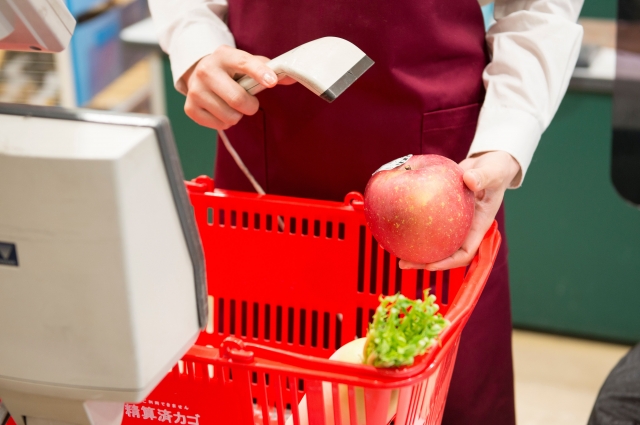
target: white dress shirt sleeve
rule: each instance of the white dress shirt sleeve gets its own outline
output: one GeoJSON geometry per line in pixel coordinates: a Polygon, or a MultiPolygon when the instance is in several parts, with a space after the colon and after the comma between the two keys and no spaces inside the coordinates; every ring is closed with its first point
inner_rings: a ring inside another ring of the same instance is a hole
{"type": "Polygon", "coordinates": [[[568,86],[580,49],[583,31],[581,26],[576,23],[584,0],[496,0],[494,12],[496,22],[487,32],[487,41],[492,58],[482,75],[486,89],[486,97],[480,113],[477,130],[468,155],[500,150],[510,153],[521,165],[521,173],[511,183],[511,187],[518,187],[525,175],[541,136],[550,123],[559,106],[568,86]]]}
{"type": "Polygon", "coordinates": [[[227,0],[148,0],[149,5],[161,47],[170,57],[172,74],[176,89],[186,95],[186,86],[182,77],[189,69],[203,57],[215,51],[219,46],[224,44],[235,47],[235,41],[225,22],[228,7],[227,0]]]}

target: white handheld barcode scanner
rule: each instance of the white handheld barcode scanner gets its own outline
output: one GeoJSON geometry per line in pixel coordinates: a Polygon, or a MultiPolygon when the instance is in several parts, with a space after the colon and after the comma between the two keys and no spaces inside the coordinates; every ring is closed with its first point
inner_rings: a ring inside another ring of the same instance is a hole
{"type": "MultiPolygon", "coordinates": [[[[330,103],[338,97],[374,64],[373,60],[351,42],[337,37],[324,37],[301,45],[271,60],[266,64],[276,73],[279,81],[286,77],[291,77],[314,93],[330,103]]],[[[257,193],[264,194],[264,190],[248,169],[223,130],[218,130],[223,143],[240,169],[251,183],[257,193]]],[[[252,78],[246,75],[238,79],[238,83],[248,92],[254,95],[260,92],[266,88],[252,78]]]]}
{"type": "MultiPolygon", "coordinates": [[[[325,37],[304,44],[271,60],[267,64],[276,74],[280,80],[288,76],[299,82],[317,95],[329,102],[333,101],[367,70],[375,63],[360,49],[349,41],[335,37],[325,37]]],[[[244,76],[237,82],[251,94],[256,94],[266,88],[248,76],[244,76]]]]}

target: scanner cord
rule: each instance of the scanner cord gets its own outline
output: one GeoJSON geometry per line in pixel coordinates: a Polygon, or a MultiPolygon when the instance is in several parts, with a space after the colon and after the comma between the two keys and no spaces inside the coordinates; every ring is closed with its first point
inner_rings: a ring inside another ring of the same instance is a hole
{"type": "Polygon", "coordinates": [[[218,130],[219,133],[222,139],[224,145],[228,151],[231,155],[237,165],[247,178],[250,182],[258,194],[263,195],[266,193],[262,187],[257,181],[249,170],[246,166],[241,158],[237,152],[233,147],[230,142],[226,134],[223,130],[218,130]]]}
{"type": "MultiPolygon", "coordinates": [[[[237,165],[247,178],[250,182],[258,194],[265,195],[266,193],[262,187],[253,176],[237,152],[233,147],[230,142],[224,130],[219,130],[219,133],[222,139],[224,145],[233,158],[237,165]]],[[[284,231],[284,220],[282,216],[278,216],[278,227],[280,232],[284,231]]]]}

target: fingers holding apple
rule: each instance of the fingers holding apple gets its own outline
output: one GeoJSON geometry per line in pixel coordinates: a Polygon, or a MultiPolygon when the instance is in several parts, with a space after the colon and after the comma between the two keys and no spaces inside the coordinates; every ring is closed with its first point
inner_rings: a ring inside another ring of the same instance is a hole
{"type": "Polygon", "coordinates": [[[438,261],[422,263],[404,259],[400,261],[400,267],[405,269],[422,268],[429,270],[444,270],[468,265],[472,261],[485,234],[493,222],[503,200],[506,189],[511,186],[520,173],[520,167],[517,161],[509,154],[503,151],[486,152],[478,156],[466,159],[459,164],[463,171],[463,183],[474,193],[474,212],[470,227],[466,237],[459,248],[449,256],[438,261]]]}
{"type": "Polygon", "coordinates": [[[364,212],[371,232],[382,247],[399,258],[418,264],[431,263],[448,257],[462,245],[472,225],[474,210],[474,194],[463,182],[464,169],[450,159],[437,155],[418,155],[402,158],[384,166],[372,176],[365,190],[364,199],[364,212]]]}
{"type": "Polygon", "coordinates": [[[510,154],[495,150],[465,160],[458,164],[444,157],[436,155],[420,155],[404,157],[385,165],[372,176],[365,190],[364,212],[371,232],[382,247],[400,259],[400,268],[424,268],[430,270],[442,270],[468,265],[473,258],[486,232],[493,222],[504,197],[504,193],[520,172],[520,166],[510,154]]]}

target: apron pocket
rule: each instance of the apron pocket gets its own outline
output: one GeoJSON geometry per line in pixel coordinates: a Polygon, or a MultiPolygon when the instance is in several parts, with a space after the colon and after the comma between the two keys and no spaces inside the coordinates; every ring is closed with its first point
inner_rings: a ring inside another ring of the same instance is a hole
{"type": "Polygon", "coordinates": [[[466,156],[471,143],[475,134],[479,112],[480,112],[480,103],[431,112],[423,114],[422,125],[421,150],[421,154],[438,154],[449,158],[457,162],[462,161],[466,156]]]}

